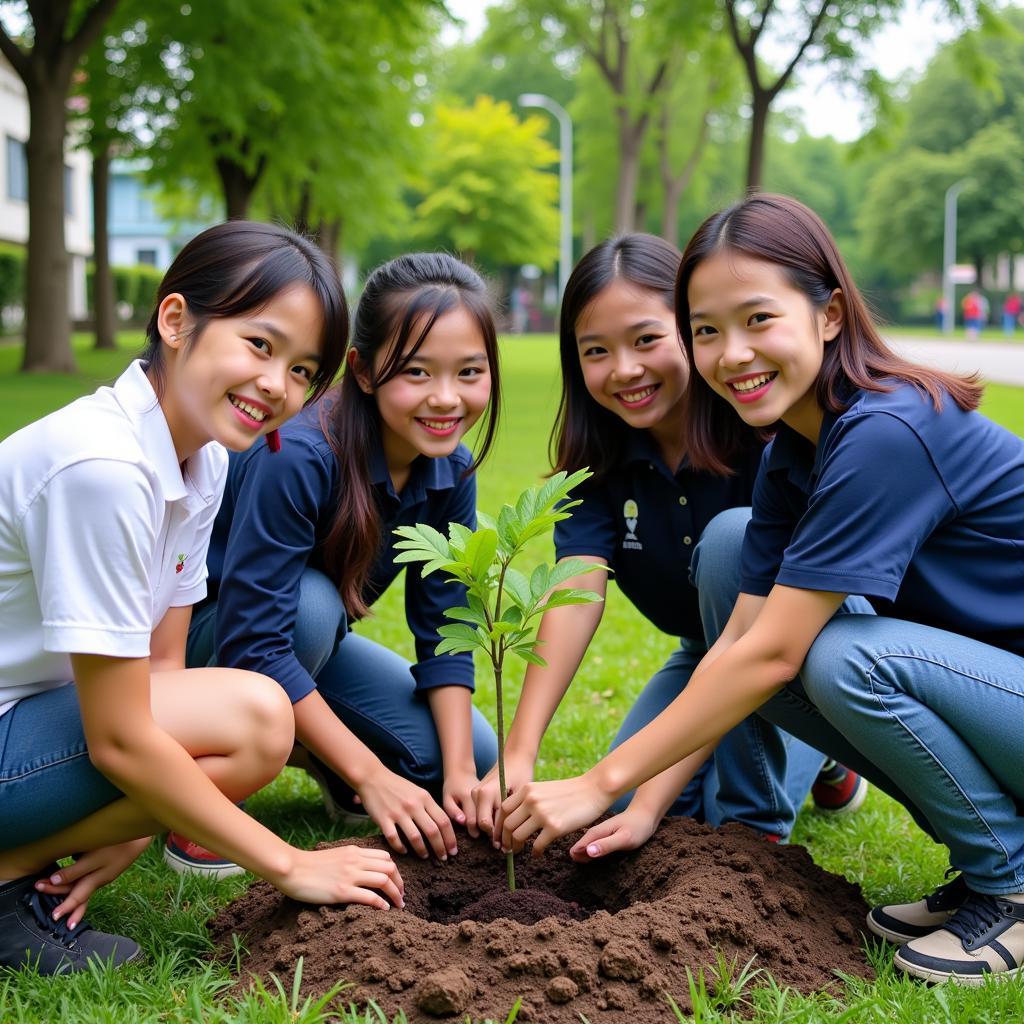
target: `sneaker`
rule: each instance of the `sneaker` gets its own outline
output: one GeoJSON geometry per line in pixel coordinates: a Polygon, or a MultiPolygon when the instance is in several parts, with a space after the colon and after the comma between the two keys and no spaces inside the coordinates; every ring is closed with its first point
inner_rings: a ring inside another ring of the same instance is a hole
{"type": "Polygon", "coordinates": [[[990,976],[1001,980],[1021,975],[1024,962],[1024,894],[996,896],[969,891],[965,901],[943,926],[927,935],[912,940],[899,948],[894,958],[894,964],[906,973],[935,984],[950,982],[971,986],[981,985],[990,976]]]}
{"type": "Polygon", "coordinates": [[[345,825],[360,825],[369,823],[371,819],[361,804],[356,802],[356,792],[316,756],[310,752],[306,771],[319,787],[327,816],[334,822],[345,825]]]}
{"type": "Polygon", "coordinates": [[[833,760],[828,760],[824,764],[811,788],[811,793],[815,809],[830,814],[843,814],[855,812],[862,806],[868,792],[868,782],[862,776],[833,760]]]}
{"type": "Polygon", "coordinates": [[[143,954],[138,944],[129,938],[97,931],[84,918],[73,930],[68,926],[66,917],[56,922],[51,914],[64,897],[37,892],[34,887],[36,880],[58,869],[55,864],[41,872],[0,885],[0,966],[17,969],[28,966],[47,976],[79,972],[87,969],[90,961],[109,962],[118,967],[139,960],[143,954]]]}
{"type": "Polygon", "coordinates": [[[901,944],[929,934],[939,928],[943,927],[968,897],[969,891],[962,875],[957,875],[953,880],[942,885],[929,895],[915,902],[875,907],[867,914],[867,925],[872,932],[890,942],[901,944]]]}
{"type": "Polygon", "coordinates": [[[245,869],[234,862],[204,847],[198,843],[174,831],[168,833],[163,852],[163,860],[175,872],[183,874],[197,874],[216,879],[226,878],[244,873],[245,869]]]}

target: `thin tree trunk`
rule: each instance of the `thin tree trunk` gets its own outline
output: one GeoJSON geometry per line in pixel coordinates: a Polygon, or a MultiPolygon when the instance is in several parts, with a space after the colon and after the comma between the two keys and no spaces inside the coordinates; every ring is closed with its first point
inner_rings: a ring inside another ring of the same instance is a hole
{"type": "Polygon", "coordinates": [[[115,292],[109,252],[109,197],[110,167],[112,147],[108,144],[93,153],[92,185],[94,221],[94,260],[93,294],[95,341],[95,349],[116,349],[116,327],[115,292]]]}
{"type": "Polygon", "coordinates": [[[322,252],[340,269],[340,249],[343,223],[341,216],[330,219],[321,219],[315,236],[318,245],[322,252]]]}
{"type": "Polygon", "coordinates": [[[623,108],[619,113],[620,124],[619,131],[619,172],[616,189],[615,210],[615,232],[629,232],[634,230],[635,224],[637,184],[638,184],[640,147],[638,143],[637,134],[628,123],[628,114],[623,108]]]}
{"type": "Polygon", "coordinates": [[[65,103],[67,88],[65,82],[37,81],[29,93],[31,131],[26,147],[29,184],[28,199],[30,229],[27,250],[26,285],[26,330],[22,370],[28,372],[73,372],[77,369],[71,346],[69,259],[64,238],[64,141],[66,129],[65,103]]]}
{"type": "Polygon", "coordinates": [[[216,160],[216,168],[221,182],[225,203],[226,218],[230,220],[247,219],[253,195],[265,162],[261,160],[255,172],[250,174],[239,164],[229,158],[221,157],[216,160]]]}
{"type": "Polygon", "coordinates": [[[748,153],[747,180],[746,184],[748,192],[761,191],[763,176],[765,141],[768,118],[772,96],[768,92],[757,90],[752,95],[752,114],[748,153]]]}

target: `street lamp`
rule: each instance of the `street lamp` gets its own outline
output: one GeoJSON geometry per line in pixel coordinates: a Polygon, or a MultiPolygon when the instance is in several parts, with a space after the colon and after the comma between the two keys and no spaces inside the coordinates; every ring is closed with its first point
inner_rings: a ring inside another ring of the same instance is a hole
{"type": "Polygon", "coordinates": [[[954,283],[952,279],[952,268],[955,262],[956,252],[957,217],[957,202],[959,194],[971,182],[965,178],[954,183],[945,191],[944,210],[943,264],[943,297],[944,301],[943,320],[943,331],[947,334],[952,334],[955,322],[954,301],[954,283]]]}
{"type": "Polygon", "coordinates": [[[560,131],[560,244],[559,267],[559,300],[563,297],[572,264],[572,120],[566,110],[553,99],[543,94],[521,94],[518,99],[519,106],[543,108],[558,120],[560,131]]]}

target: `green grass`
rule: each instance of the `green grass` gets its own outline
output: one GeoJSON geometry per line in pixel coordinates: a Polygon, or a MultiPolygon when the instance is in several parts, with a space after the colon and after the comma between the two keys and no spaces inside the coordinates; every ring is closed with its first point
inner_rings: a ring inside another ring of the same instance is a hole
{"type": "MultiPolygon", "coordinates": [[[[225,992],[232,982],[227,967],[209,964],[204,924],[215,909],[244,889],[244,879],[217,883],[171,876],[153,847],[127,874],[93,898],[90,916],[96,926],[133,935],[149,953],[147,965],[117,973],[102,971],[56,981],[0,972],[0,1022],[238,1022],[388,1022],[380,1013],[328,1012],[271,986],[242,997],[225,992]]],[[[967,1022],[1020,1020],[1024,1015],[1024,984],[1018,982],[971,989],[928,989],[893,974],[889,950],[872,951],[880,975],[876,983],[845,982],[841,996],[804,997],[774,985],[762,973],[751,986],[736,970],[726,984],[712,976],[676,979],[675,1000],[696,994],[694,1020],[778,1022],[967,1022]]],[[[545,737],[539,768],[540,777],[558,777],[584,770],[602,755],[633,699],[675,645],[645,622],[611,585],[604,620],[582,670],[545,737]]],[[[874,790],[857,816],[836,822],[806,812],[798,822],[793,841],[806,844],[819,864],[861,883],[868,902],[913,899],[937,885],[947,864],[946,851],[923,836],[899,805],[874,790]]],[[[506,404],[498,446],[479,474],[479,507],[492,513],[545,470],[548,433],[558,396],[556,347],[550,337],[507,338],[503,346],[506,404]]],[[[112,378],[140,343],[134,336],[122,353],[111,356],[80,350],[80,377],[26,377],[16,374],[17,351],[0,346],[0,436],[112,378]]],[[[292,842],[305,847],[344,835],[324,814],[314,785],[300,772],[290,769],[247,803],[251,813],[292,842]]],[[[376,604],[374,617],[359,629],[411,657],[399,582],[376,604]]],[[[984,411],[1024,435],[1024,406],[1020,389],[991,386],[984,411]]],[[[478,688],[481,709],[493,719],[493,685],[481,665],[478,688]]],[[[535,555],[550,554],[550,541],[536,542],[535,555]]],[[[506,693],[514,700],[519,678],[509,678],[506,693]]],[[[666,1001],[665,1024],[679,1019],[666,1001]]]]}

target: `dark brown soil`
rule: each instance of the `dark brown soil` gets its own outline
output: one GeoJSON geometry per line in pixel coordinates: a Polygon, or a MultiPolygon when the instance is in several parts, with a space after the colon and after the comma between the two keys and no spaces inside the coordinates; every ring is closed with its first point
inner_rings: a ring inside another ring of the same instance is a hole
{"type": "Polygon", "coordinates": [[[860,938],[867,909],[858,887],[815,866],[804,847],[772,845],[738,825],[715,830],[682,818],[668,821],[641,850],[588,865],[576,865],[566,856],[570,840],[559,841],[543,858],[517,857],[517,879],[522,889],[512,896],[505,891],[504,859],[487,844],[460,837],[460,855],[445,865],[403,857],[400,865],[406,889],[406,909],[383,912],[356,906],[309,907],[282,896],[266,883],[258,883],[214,918],[210,929],[218,947],[230,953],[232,932],[241,934],[249,951],[243,971],[265,977],[274,972],[290,991],[296,961],[303,957],[302,991],[323,994],[340,979],[356,983],[341,996],[345,1003],[373,1000],[391,1016],[403,1007],[411,1024],[444,1019],[504,1019],[518,996],[524,1001],[517,1020],[555,1024],[587,1018],[593,1024],[665,1024],[674,1019],[666,1004],[665,992],[688,1010],[686,971],[715,964],[717,951],[740,968],[751,959],[780,983],[808,992],[835,986],[837,972],[870,977],[860,938]],[[508,919],[512,911],[535,923],[522,924],[508,919]]]}

